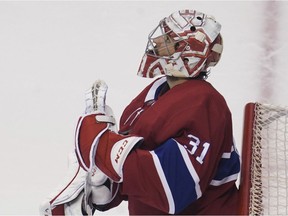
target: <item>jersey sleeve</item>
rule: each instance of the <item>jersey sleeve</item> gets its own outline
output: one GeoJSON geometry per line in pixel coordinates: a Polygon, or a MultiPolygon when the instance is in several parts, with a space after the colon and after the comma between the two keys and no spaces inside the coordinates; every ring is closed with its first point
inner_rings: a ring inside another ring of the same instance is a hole
{"type": "Polygon", "coordinates": [[[210,185],[220,186],[222,184],[236,180],[239,169],[239,158],[237,153],[234,148],[229,152],[225,153],[221,159],[219,167],[212,180],[207,183],[202,179],[209,179],[211,171],[205,166],[203,161],[206,156],[209,157],[208,153],[209,149],[204,147],[200,155],[194,155],[189,152],[185,146],[174,139],[169,139],[162,145],[153,151],[137,150],[132,153],[128,158],[124,166],[124,174],[123,193],[135,197],[147,205],[158,209],[163,212],[171,214],[176,214],[180,212],[192,203],[201,197],[206,188],[210,185]]]}

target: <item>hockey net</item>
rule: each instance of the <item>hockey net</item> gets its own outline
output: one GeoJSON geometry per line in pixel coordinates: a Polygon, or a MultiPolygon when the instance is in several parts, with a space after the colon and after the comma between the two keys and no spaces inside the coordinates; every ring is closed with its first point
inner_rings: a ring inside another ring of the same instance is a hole
{"type": "Polygon", "coordinates": [[[245,215],[288,215],[288,107],[281,107],[268,104],[254,103],[250,103],[245,106],[245,111],[243,135],[242,158],[241,178],[239,187],[240,191],[240,214],[245,215]]]}

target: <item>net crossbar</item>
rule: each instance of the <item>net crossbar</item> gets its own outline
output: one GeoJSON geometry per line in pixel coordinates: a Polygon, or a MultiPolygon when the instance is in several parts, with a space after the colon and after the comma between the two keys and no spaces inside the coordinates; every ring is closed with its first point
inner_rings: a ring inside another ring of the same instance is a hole
{"type": "MultiPolygon", "coordinates": [[[[250,165],[250,174],[249,178],[250,182],[246,188],[249,189],[248,194],[248,205],[249,215],[288,215],[288,107],[281,107],[269,104],[254,103],[253,106],[253,118],[251,130],[252,130],[252,135],[249,155],[247,156],[242,155],[242,160],[248,159],[246,157],[251,157],[249,161],[250,165]]],[[[242,168],[242,172],[248,172],[247,167],[242,168]]],[[[243,142],[243,147],[245,150],[244,145],[248,144],[243,142]]],[[[245,154],[243,150],[241,154],[245,154]]]]}

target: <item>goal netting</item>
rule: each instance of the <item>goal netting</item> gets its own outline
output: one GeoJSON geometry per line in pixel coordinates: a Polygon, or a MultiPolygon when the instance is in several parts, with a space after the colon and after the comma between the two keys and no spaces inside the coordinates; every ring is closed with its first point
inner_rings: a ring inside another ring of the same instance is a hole
{"type": "Polygon", "coordinates": [[[246,215],[288,215],[288,107],[281,107],[269,104],[253,103],[248,103],[245,108],[245,113],[243,135],[242,158],[242,162],[240,186],[240,213],[246,215]]]}

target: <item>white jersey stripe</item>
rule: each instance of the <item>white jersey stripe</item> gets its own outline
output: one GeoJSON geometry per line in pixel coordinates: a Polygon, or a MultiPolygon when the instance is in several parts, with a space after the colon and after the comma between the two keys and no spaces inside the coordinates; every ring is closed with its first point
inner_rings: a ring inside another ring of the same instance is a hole
{"type": "Polygon", "coordinates": [[[151,154],[158,174],[163,187],[168,201],[169,207],[169,214],[174,214],[175,212],[175,205],[173,197],[169,186],[164,173],[160,162],[158,157],[155,153],[154,151],[150,151],[151,154]]]}
{"type": "Polygon", "coordinates": [[[225,152],[222,154],[222,158],[225,159],[230,159],[231,157],[232,152],[234,152],[235,150],[234,146],[232,144],[231,151],[231,152],[225,152]]]}
{"type": "Polygon", "coordinates": [[[190,158],[189,158],[187,150],[180,144],[175,140],[181,153],[186,165],[188,170],[189,170],[190,174],[193,179],[195,183],[195,189],[197,196],[197,198],[200,198],[202,196],[202,192],[199,184],[200,180],[200,179],[192,163],[191,162],[190,158]]]}
{"type": "Polygon", "coordinates": [[[146,96],[145,101],[146,102],[152,100],[156,99],[155,98],[155,95],[156,91],[160,85],[162,85],[165,81],[166,83],[166,77],[163,77],[161,78],[154,83],[149,90],[146,96]]]}
{"type": "Polygon", "coordinates": [[[231,157],[231,153],[223,153],[222,156],[223,159],[229,159],[231,157]]]}
{"type": "Polygon", "coordinates": [[[219,186],[226,183],[236,180],[237,180],[238,176],[238,173],[231,175],[221,180],[212,180],[210,183],[210,185],[215,186],[219,186]]]}

